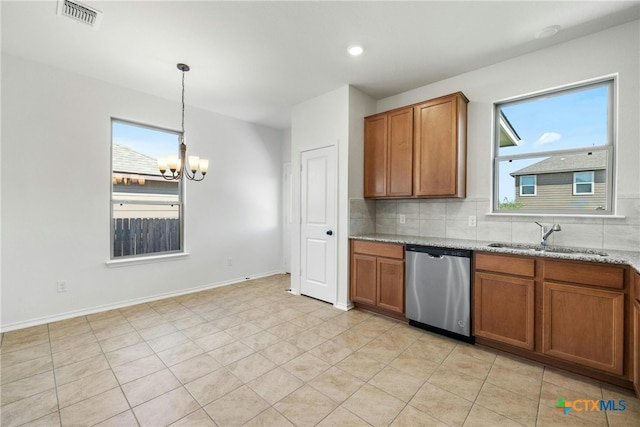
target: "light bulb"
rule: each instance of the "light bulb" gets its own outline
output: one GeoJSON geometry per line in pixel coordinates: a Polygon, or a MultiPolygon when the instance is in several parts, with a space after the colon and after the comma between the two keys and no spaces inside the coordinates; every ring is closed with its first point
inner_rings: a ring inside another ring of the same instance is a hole
{"type": "Polygon", "coordinates": [[[168,155],[167,161],[169,169],[173,172],[174,171],[179,170],[179,166],[178,157],[175,155],[170,155],[169,157],[168,155]]]}
{"type": "Polygon", "coordinates": [[[193,173],[195,173],[197,171],[199,163],[199,159],[200,160],[198,156],[189,156],[188,159],[190,168],[192,172],[193,173]]]}
{"type": "Polygon", "coordinates": [[[164,174],[167,169],[167,158],[165,157],[161,157],[157,159],[158,167],[161,173],[164,174]]]}
{"type": "Polygon", "coordinates": [[[207,159],[200,159],[199,163],[199,167],[202,174],[205,175],[208,171],[209,164],[209,160],[207,159]]]}

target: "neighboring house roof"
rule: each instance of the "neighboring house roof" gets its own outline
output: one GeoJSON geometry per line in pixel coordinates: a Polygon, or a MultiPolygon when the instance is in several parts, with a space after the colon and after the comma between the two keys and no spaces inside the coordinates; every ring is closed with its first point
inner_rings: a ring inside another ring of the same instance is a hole
{"type": "Polygon", "coordinates": [[[500,127],[499,144],[500,147],[515,146],[519,145],[521,139],[502,110],[500,112],[499,123],[500,127]]]}
{"type": "Polygon", "coordinates": [[[126,146],[114,143],[112,152],[113,158],[113,171],[118,172],[144,175],[157,176],[161,175],[158,168],[157,159],[148,156],[132,149],[126,146]]]}
{"type": "Polygon", "coordinates": [[[511,176],[545,174],[551,173],[606,169],[607,157],[607,151],[594,151],[588,155],[583,153],[579,154],[560,155],[552,156],[534,164],[510,173],[511,176]]]}

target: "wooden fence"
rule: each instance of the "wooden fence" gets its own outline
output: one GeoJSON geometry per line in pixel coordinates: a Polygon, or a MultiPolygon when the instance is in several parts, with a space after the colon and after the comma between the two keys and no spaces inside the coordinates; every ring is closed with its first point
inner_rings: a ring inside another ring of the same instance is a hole
{"type": "Polygon", "coordinates": [[[180,250],[180,231],[179,220],[174,218],[118,218],[113,220],[114,239],[113,250],[113,254],[114,258],[124,256],[173,251],[180,250]]]}

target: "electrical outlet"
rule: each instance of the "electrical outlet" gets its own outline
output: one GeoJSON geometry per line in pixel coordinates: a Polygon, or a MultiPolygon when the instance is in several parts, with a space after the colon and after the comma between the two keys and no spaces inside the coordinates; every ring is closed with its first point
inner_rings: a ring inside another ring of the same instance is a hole
{"type": "Polygon", "coordinates": [[[228,258],[226,264],[228,266],[232,266],[232,258],[228,258]]]}
{"type": "Polygon", "coordinates": [[[476,220],[476,216],[469,216],[468,219],[468,226],[471,227],[476,227],[477,223],[476,220]]]}
{"type": "Polygon", "coordinates": [[[68,287],[68,284],[66,280],[60,280],[56,282],[57,288],[57,292],[66,292],[68,287]]]}
{"type": "Polygon", "coordinates": [[[406,222],[406,218],[405,214],[400,214],[399,217],[399,223],[401,224],[405,224],[406,222]]]}

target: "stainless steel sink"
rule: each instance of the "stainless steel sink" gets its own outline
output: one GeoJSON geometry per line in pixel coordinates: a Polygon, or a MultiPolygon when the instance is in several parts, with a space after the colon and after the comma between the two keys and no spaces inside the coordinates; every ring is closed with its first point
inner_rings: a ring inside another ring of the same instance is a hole
{"type": "Polygon", "coordinates": [[[558,246],[548,246],[512,243],[492,243],[487,246],[497,248],[502,248],[534,252],[538,252],[561,253],[581,255],[598,256],[607,257],[608,253],[596,250],[581,248],[574,248],[558,246]]]}

